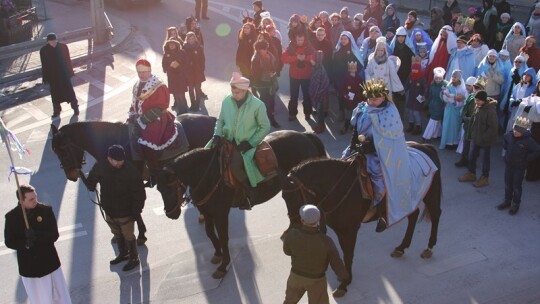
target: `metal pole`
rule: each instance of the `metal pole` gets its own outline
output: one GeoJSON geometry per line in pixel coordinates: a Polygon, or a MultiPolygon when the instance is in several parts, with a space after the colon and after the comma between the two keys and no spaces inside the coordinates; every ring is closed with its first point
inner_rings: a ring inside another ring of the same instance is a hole
{"type": "Polygon", "coordinates": [[[95,43],[98,44],[104,43],[109,40],[109,36],[106,31],[105,13],[104,8],[104,0],[90,0],[91,7],[91,11],[93,24],[95,35],[95,43]]]}

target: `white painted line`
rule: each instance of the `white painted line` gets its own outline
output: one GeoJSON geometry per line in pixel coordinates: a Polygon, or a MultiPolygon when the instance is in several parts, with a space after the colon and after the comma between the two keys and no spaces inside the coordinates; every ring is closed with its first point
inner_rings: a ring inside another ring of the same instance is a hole
{"type": "Polygon", "coordinates": [[[432,276],[443,273],[449,271],[471,264],[482,261],[487,260],[487,257],[478,251],[474,250],[469,252],[454,256],[444,260],[438,261],[432,264],[419,267],[418,271],[428,276],[432,276]]]}
{"type": "Polygon", "coordinates": [[[59,232],[69,231],[70,230],[74,230],[80,228],[81,228],[84,226],[80,223],[76,223],[78,224],[65,226],[58,228],[59,232]]]}
{"type": "Polygon", "coordinates": [[[25,114],[19,115],[14,119],[7,122],[5,122],[7,127],[11,129],[15,127],[17,125],[33,117],[28,113],[23,113],[25,114]]]}
{"type": "Polygon", "coordinates": [[[23,106],[23,108],[24,110],[33,117],[37,120],[40,120],[49,118],[49,116],[31,103],[28,103],[23,106]]]}
{"type": "Polygon", "coordinates": [[[80,232],[71,233],[63,235],[62,235],[58,238],[57,242],[65,240],[72,239],[78,237],[86,236],[87,234],[87,232],[85,231],[78,231],[80,232]]]}
{"type": "Polygon", "coordinates": [[[112,87],[97,79],[88,73],[81,73],[77,76],[80,78],[84,80],[90,84],[100,89],[103,88],[104,93],[105,92],[109,92],[113,90],[113,87],[112,87]]]}

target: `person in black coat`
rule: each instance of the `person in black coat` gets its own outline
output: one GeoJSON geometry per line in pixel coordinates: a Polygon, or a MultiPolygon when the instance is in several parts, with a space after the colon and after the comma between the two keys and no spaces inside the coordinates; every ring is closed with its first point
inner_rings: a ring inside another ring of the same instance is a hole
{"type": "Polygon", "coordinates": [[[203,47],[197,38],[196,34],[192,32],[187,32],[186,39],[183,48],[187,55],[188,60],[187,77],[188,88],[191,104],[189,111],[195,112],[200,110],[200,102],[206,97],[201,88],[202,82],[206,81],[205,74],[205,56],[203,47]]]}
{"type": "Polygon", "coordinates": [[[71,80],[71,78],[74,74],[71,60],[69,50],[66,44],[58,42],[56,34],[52,33],[47,35],[47,44],[40,49],[40,56],[42,68],[42,78],[43,84],[49,84],[53,107],[53,113],[52,118],[56,118],[60,115],[62,102],[68,102],[73,110],[75,115],[79,115],[79,110],[78,103],[71,80]]]}
{"type": "Polygon", "coordinates": [[[16,194],[20,204],[5,215],[5,224],[4,237],[6,247],[17,250],[17,260],[20,274],[28,296],[30,303],[39,303],[43,302],[52,303],[71,303],[70,297],[61,267],[61,263],[54,243],[58,240],[59,234],[56,219],[51,206],[45,205],[38,202],[35,188],[29,185],[20,185],[16,194]],[[25,226],[23,215],[23,206],[26,212],[29,228],[25,226]]]}
{"type": "Polygon", "coordinates": [[[174,103],[173,108],[178,115],[188,112],[187,101],[185,95],[187,91],[187,79],[186,70],[188,66],[188,61],[187,56],[179,42],[175,40],[171,39],[166,41],[163,47],[164,54],[162,60],[162,67],[165,74],[167,74],[168,82],[168,87],[170,94],[172,94],[174,98],[174,103]]]}
{"type": "Polygon", "coordinates": [[[134,233],[134,221],[136,217],[142,213],[146,196],[143,180],[139,172],[133,164],[125,161],[126,157],[123,146],[117,145],[109,146],[107,160],[98,162],[92,168],[87,178],[81,173],[82,180],[86,186],[91,191],[95,191],[98,182],[100,184],[101,192],[100,198],[102,207],[106,215],[106,221],[117,240],[119,249],[119,253],[117,257],[110,261],[111,266],[126,260],[130,261],[122,268],[125,272],[138,266],[140,262],[138,256],[137,245],[134,233]]]}
{"type": "Polygon", "coordinates": [[[528,162],[537,159],[540,155],[540,146],[531,136],[530,127],[530,123],[527,118],[519,117],[514,124],[513,130],[504,135],[503,147],[506,151],[504,158],[505,164],[505,173],[504,177],[505,185],[505,194],[504,201],[496,207],[500,210],[510,208],[509,215],[515,215],[518,211],[520,206],[522,193],[522,184],[528,162]]]}

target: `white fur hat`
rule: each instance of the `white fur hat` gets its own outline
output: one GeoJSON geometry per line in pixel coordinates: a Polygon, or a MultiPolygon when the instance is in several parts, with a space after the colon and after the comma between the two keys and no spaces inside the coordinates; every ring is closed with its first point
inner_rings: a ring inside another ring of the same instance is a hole
{"type": "Polygon", "coordinates": [[[476,83],[477,78],[475,77],[469,76],[471,77],[468,77],[465,83],[467,85],[472,85],[470,86],[474,85],[475,81],[476,83]]]}
{"type": "Polygon", "coordinates": [[[443,78],[446,72],[444,68],[440,67],[435,67],[437,68],[434,68],[433,72],[435,77],[439,77],[443,78]]]}
{"type": "Polygon", "coordinates": [[[407,32],[405,28],[402,26],[400,26],[396,31],[396,35],[401,36],[407,36],[407,32]]]}

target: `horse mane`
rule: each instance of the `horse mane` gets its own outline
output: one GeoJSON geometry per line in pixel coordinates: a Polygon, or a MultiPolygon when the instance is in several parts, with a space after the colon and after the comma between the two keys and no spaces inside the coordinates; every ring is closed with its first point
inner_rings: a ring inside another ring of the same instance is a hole
{"type": "Polygon", "coordinates": [[[345,160],[333,158],[318,158],[316,159],[312,159],[306,160],[302,162],[290,170],[291,175],[292,174],[299,174],[300,171],[305,170],[305,168],[309,168],[309,167],[312,163],[323,164],[340,163],[345,164],[349,164],[350,160],[345,160]]]}
{"type": "Polygon", "coordinates": [[[215,151],[212,149],[208,149],[201,147],[202,148],[197,148],[180,155],[173,160],[169,164],[165,165],[178,173],[184,171],[186,166],[190,166],[194,165],[196,166],[202,162],[208,161],[208,155],[215,151]]]}

